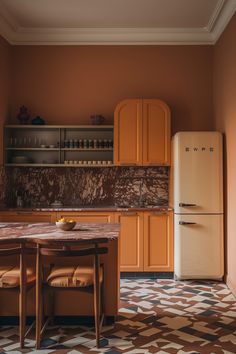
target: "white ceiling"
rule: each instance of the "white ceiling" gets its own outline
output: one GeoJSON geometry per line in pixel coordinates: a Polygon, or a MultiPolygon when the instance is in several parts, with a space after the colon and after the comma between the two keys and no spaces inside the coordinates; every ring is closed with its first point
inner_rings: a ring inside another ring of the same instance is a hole
{"type": "Polygon", "coordinates": [[[236,0],[0,0],[0,34],[12,44],[214,44],[235,12],[236,8],[236,0]]]}

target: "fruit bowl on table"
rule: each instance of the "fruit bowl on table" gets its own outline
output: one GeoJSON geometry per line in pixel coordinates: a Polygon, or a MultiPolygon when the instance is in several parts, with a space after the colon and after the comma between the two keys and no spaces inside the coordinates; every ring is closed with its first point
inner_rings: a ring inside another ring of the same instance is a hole
{"type": "Polygon", "coordinates": [[[60,229],[64,231],[70,231],[75,227],[76,223],[75,221],[57,221],[56,224],[56,226],[60,229]]]}

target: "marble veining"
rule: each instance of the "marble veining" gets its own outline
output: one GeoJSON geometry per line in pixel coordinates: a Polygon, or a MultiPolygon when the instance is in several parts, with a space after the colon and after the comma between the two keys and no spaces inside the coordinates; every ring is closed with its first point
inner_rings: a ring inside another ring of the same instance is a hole
{"type": "Polygon", "coordinates": [[[109,240],[116,239],[118,238],[120,228],[119,224],[104,223],[81,223],[72,230],[70,231],[63,231],[58,228],[53,224],[49,223],[32,223],[34,224],[26,223],[0,223],[0,242],[3,241],[12,239],[17,240],[27,241],[40,239],[52,241],[63,240],[67,241],[74,240],[83,240],[92,241],[96,239],[101,239],[105,238],[109,240]]]}
{"type": "Polygon", "coordinates": [[[5,189],[0,192],[0,196],[7,206],[16,206],[16,193],[22,195],[24,206],[48,206],[56,200],[62,201],[63,205],[77,206],[82,205],[88,206],[93,205],[138,205],[141,197],[145,204],[168,205],[169,167],[126,167],[96,168],[16,168],[6,168],[5,172],[0,172],[0,176],[5,184],[5,189]]]}

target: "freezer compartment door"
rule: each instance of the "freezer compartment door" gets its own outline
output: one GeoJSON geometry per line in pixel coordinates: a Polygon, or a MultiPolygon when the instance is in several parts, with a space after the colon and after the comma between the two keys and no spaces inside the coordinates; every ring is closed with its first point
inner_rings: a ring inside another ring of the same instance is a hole
{"type": "Polygon", "coordinates": [[[179,279],[220,279],[223,277],[224,269],[224,253],[223,230],[223,215],[174,215],[174,270],[175,276],[179,279]]]}
{"type": "Polygon", "coordinates": [[[173,165],[173,175],[174,207],[175,213],[223,213],[223,199],[222,158],[222,135],[217,132],[180,132],[175,135],[173,143],[173,165]]]}

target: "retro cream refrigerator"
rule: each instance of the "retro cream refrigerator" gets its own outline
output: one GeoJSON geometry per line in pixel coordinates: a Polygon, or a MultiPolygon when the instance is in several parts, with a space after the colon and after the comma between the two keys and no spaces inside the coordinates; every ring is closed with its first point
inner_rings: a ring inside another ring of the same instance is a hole
{"type": "Polygon", "coordinates": [[[173,150],[172,160],[173,164],[172,171],[172,202],[174,209],[174,273],[176,279],[222,279],[224,272],[224,250],[223,227],[223,187],[222,146],[222,135],[218,132],[178,132],[173,138],[172,144],[173,150]]]}

